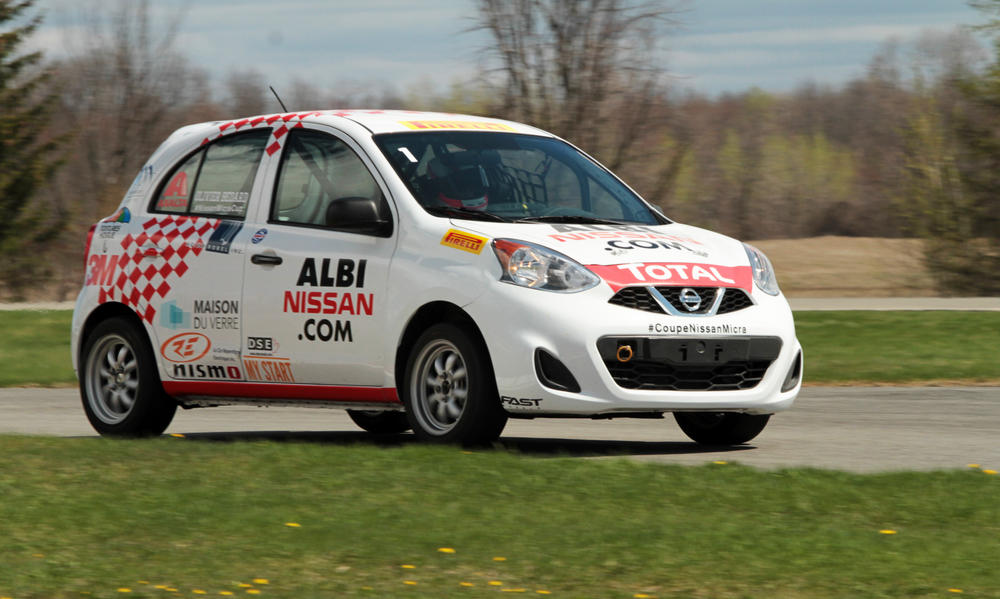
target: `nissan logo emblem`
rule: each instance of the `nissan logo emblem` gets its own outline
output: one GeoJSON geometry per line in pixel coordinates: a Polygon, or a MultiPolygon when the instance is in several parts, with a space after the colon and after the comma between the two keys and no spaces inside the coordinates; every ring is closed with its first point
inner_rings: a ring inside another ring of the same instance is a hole
{"type": "Polygon", "coordinates": [[[679,299],[683,306],[690,312],[696,311],[700,308],[702,300],[701,296],[692,288],[683,288],[680,293],[679,299]]]}

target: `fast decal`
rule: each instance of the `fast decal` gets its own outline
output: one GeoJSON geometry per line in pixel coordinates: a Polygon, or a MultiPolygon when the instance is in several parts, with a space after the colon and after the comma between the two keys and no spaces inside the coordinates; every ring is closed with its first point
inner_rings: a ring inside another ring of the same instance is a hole
{"type": "Polygon", "coordinates": [[[243,376],[239,366],[229,365],[179,363],[173,364],[170,373],[171,377],[177,379],[195,379],[218,380],[243,380],[243,376]]]}
{"type": "Polygon", "coordinates": [[[693,238],[663,233],[652,226],[636,225],[601,225],[579,224],[553,224],[552,227],[557,233],[547,235],[555,241],[568,242],[597,239],[658,239],[698,245],[703,244],[699,241],[693,238]]]}
{"type": "MultiPolygon", "coordinates": [[[[319,262],[314,258],[304,258],[295,287],[348,288],[340,291],[307,290],[303,289],[286,290],[283,295],[283,313],[364,316],[373,316],[374,294],[349,290],[364,288],[367,260],[321,258],[319,262]]],[[[350,319],[307,318],[303,323],[302,331],[296,336],[299,341],[354,342],[350,319]]]]}
{"type": "Polygon", "coordinates": [[[254,233],[251,238],[251,243],[256,245],[262,242],[265,238],[268,232],[267,228],[261,228],[254,233]]]}
{"type": "Polygon", "coordinates": [[[735,324],[687,324],[665,323],[652,323],[648,325],[648,332],[669,335],[706,334],[733,335],[745,335],[749,334],[749,327],[745,325],[735,324]]]}
{"type": "Polygon", "coordinates": [[[623,287],[636,284],[657,285],[688,285],[697,284],[724,287],[740,288],[748,292],[752,292],[752,274],[749,266],[738,266],[734,267],[717,265],[682,263],[647,263],[637,262],[617,265],[586,265],[589,269],[606,281],[616,292],[623,287]]]}
{"type": "Polygon", "coordinates": [[[399,123],[410,129],[416,130],[439,129],[455,129],[474,130],[497,131],[516,131],[516,129],[508,125],[501,123],[470,121],[430,121],[424,120],[422,121],[402,121],[399,123]]]}
{"type": "Polygon", "coordinates": [[[193,307],[192,328],[196,329],[229,330],[236,330],[240,328],[239,309],[239,300],[202,299],[193,301],[193,307]]]}
{"type": "Polygon", "coordinates": [[[208,337],[199,333],[187,332],[175,335],[166,340],[161,346],[160,353],[167,360],[177,363],[184,363],[197,361],[207,354],[211,348],[211,342],[208,337]]]}
{"type": "Polygon", "coordinates": [[[290,358],[265,357],[243,356],[243,363],[248,381],[294,383],[295,381],[291,366],[290,358]]]}
{"type": "Polygon", "coordinates": [[[515,407],[529,407],[540,408],[541,398],[530,399],[528,398],[518,398],[507,396],[501,396],[500,399],[503,405],[515,407]]]}
{"type": "Polygon", "coordinates": [[[446,233],[441,240],[441,245],[450,247],[476,254],[480,254],[488,239],[471,233],[450,229],[446,233]]]}
{"type": "Polygon", "coordinates": [[[122,254],[92,255],[88,258],[86,284],[100,287],[98,302],[102,303],[117,301],[129,306],[142,318],[152,325],[157,312],[154,302],[166,297],[174,285],[188,272],[192,262],[203,252],[204,242],[219,225],[218,219],[167,215],[149,219],[142,224],[139,234],[125,234],[120,243],[122,254]]]}
{"type": "Polygon", "coordinates": [[[228,254],[233,240],[243,227],[243,223],[239,221],[234,221],[224,220],[213,233],[206,244],[206,250],[212,252],[228,254]]]}

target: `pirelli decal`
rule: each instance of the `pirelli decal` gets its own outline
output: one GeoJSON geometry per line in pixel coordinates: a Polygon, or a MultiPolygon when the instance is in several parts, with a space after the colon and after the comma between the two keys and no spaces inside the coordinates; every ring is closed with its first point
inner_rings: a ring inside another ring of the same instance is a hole
{"type": "Polygon", "coordinates": [[[512,127],[504,123],[471,121],[436,121],[403,121],[399,123],[410,129],[417,130],[440,129],[481,130],[486,131],[517,131],[512,127]]]}
{"type": "Polygon", "coordinates": [[[480,254],[488,239],[471,233],[450,229],[446,233],[442,239],[440,244],[476,254],[480,254]]]}

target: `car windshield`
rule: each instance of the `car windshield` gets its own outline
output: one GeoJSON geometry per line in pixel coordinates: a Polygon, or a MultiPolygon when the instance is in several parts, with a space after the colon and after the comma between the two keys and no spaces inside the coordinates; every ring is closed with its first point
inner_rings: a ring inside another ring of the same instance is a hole
{"type": "Polygon", "coordinates": [[[436,131],[376,135],[374,139],[417,200],[429,213],[450,217],[521,222],[567,222],[609,224],[662,224],[671,222],[655,212],[609,172],[563,141],[547,137],[502,133],[436,131]]]}

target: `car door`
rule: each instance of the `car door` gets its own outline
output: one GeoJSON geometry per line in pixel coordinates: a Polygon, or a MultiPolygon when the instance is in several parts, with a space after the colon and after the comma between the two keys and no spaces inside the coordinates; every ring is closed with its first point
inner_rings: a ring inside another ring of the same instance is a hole
{"type": "Polygon", "coordinates": [[[258,175],[269,130],[258,130],[226,136],[203,146],[182,160],[167,174],[151,201],[149,218],[142,223],[142,232],[132,239],[140,251],[143,263],[138,270],[149,275],[146,290],[151,300],[162,296],[152,322],[160,345],[154,348],[163,360],[163,371],[167,379],[184,380],[236,381],[244,379],[240,359],[243,317],[241,298],[243,282],[243,254],[250,238],[243,223],[252,200],[258,201],[262,188],[258,175]]]}
{"type": "Polygon", "coordinates": [[[397,238],[389,229],[370,234],[338,229],[338,206],[371,199],[389,224],[392,218],[383,183],[358,145],[347,136],[320,125],[291,129],[274,174],[273,193],[254,226],[247,257],[243,300],[247,324],[243,361],[248,380],[262,382],[377,387],[384,385],[386,362],[382,349],[388,268],[397,238]]]}

